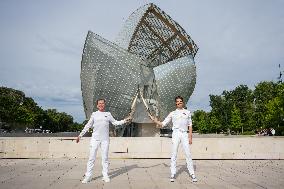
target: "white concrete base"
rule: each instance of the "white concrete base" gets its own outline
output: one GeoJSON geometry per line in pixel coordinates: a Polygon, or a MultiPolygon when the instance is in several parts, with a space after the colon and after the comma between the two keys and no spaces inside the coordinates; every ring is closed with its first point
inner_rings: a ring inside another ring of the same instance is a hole
{"type": "MultiPolygon", "coordinates": [[[[226,137],[224,138],[194,138],[191,147],[191,151],[193,159],[284,159],[284,137],[226,137]]],[[[75,138],[50,137],[0,137],[0,158],[87,158],[89,153],[89,144],[90,138],[83,138],[78,145],[75,141],[75,138]]],[[[123,137],[111,137],[109,155],[110,158],[170,158],[171,150],[171,139],[162,137],[131,137],[127,138],[123,137]]],[[[182,149],[180,145],[178,158],[184,158],[182,149]]],[[[100,151],[97,155],[100,156],[100,151]]]]}
{"type": "Polygon", "coordinates": [[[138,135],[136,136],[141,137],[160,137],[160,129],[155,127],[155,124],[151,123],[137,123],[138,129],[138,135]]]}

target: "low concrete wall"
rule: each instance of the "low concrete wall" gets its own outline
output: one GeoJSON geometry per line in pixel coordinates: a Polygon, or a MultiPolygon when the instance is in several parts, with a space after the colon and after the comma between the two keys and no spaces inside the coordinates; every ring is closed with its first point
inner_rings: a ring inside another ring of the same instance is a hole
{"type": "MultiPolygon", "coordinates": [[[[234,138],[225,137],[223,138],[194,138],[191,146],[192,158],[195,159],[284,159],[284,137],[232,137],[234,138]]],[[[0,137],[0,158],[87,158],[89,153],[89,144],[90,138],[88,137],[83,138],[78,145],[74,139],[76,138],[66,137],[0,137]]],[[[171,150],[171,139],[162,137],[133,137],[129,138],[119,137],[111,137],[109,155],[110,158],[170,158],[171,150]]],[[[178,157],[183,159],[184,157],[181,145],[180,146],[178,157]]],[[[100,156],[100,149],[99,151],[98,156],[100,156]]]]}

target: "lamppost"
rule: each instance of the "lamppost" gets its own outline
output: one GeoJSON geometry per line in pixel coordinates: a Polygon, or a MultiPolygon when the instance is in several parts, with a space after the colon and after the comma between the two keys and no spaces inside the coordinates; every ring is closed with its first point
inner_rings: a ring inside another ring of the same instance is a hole
{"type": "Polygon", "coordinates": [[[278,83],[282,83],[282,72],[284,71],[281,71],[281,65],[279,63],[279,71],[280,71],[278,79],[278,83]]]}

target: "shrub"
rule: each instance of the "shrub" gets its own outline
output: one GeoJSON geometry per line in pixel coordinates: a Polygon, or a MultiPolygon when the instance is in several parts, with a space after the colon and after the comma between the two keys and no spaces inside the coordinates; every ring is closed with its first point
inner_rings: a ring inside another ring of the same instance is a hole
{"type": "Polygon", "coordinates": [[[255,132],[253,131],[245,131],[241,134],[244,135],[255,135],[255,132]]]}
{"type": "Polygon", "coordinates": [[[276,127],[275,130],[275,135],[278,136],[284,136],[284,126],[278,126],[280,127],[276,127]]]}

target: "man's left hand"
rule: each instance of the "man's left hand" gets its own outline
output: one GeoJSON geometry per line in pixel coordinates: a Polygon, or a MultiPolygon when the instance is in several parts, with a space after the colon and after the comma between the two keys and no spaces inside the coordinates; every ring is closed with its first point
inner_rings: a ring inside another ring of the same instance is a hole
{"type": "Polygon", "coordinates": [[[126,122],[126,123],[130,123],[132,120],[133,119],[132,116],[129,116],[124,119],[126,122]]]}

